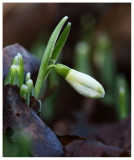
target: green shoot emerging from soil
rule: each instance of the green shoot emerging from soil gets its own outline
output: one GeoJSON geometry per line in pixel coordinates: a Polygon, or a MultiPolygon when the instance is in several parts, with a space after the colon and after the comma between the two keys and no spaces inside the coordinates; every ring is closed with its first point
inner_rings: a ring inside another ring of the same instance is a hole
{"type": "Polygon", "coordinates": [[[24,72],[23,65],[23,59],[20,53],[17,54],[13,61],[8,74],[4,82],[4,85],[8,84],[17,85],[20,87],[20,95],[24,97],[26,100],[28,107],[30,104],[30,96],[35,96],[33,97],[38,98],[44,80],[46,80],[52,68],[54,68],[56,73],[67,81],[77,92],[86,97],[91,98],[100,98],[104,97],[105,93],[105,92],[101,84],[95,80],[95,79],[88,75],[77,71],[66,66],[62,64],[56,64],[57,59],[66,41],[70,31],[71,27],[71,23],[69,22],[61,34],[58,40],[57,39],[62,28],[65,22],[66,22],[68,18],[66,15],[59,23],[56,27],[52,34],[46,47],[45,52],[42,59],[37,79],[36,83],[34,88],[33,82],[31,78],[31,73],[29,72],[27,73],[25,81],[26,84],[23,84],[23,76],[24,72]]]}

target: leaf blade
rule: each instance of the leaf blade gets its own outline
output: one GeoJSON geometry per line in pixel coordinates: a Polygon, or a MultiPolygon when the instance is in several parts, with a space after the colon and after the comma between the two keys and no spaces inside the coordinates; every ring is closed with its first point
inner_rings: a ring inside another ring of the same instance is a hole
{"type": "Polygon", "coordinates": [[[69,22],[66,26],[64,30],[58,40],[55,46],[54,50],[52,54],[52,58],[51,56],[52,61],[56,61],[62,49],[63,48],[66,41],[68,37],[71,27],[71,23],[69,22]]]}
{"type": "Polygon", "coordinates": [[[47,69],[48,64],[52,54],[54,47],[55,44],[59,34],[64,24],[68,18],[66,15],[59,23],[56,27],[51,36],[48,43],[43,57],[40,68],[37,79],[35,86],[35,97],[37,98],[39,94],[41,87],[43,83],[43,81],[45,77],[47,69]]]}

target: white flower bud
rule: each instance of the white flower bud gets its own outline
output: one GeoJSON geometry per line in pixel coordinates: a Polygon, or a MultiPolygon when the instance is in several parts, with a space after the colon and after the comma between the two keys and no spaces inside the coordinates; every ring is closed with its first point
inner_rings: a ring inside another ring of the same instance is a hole
{"type": "Polygon", "coordinates": [[[66,79],[67,82],[80,94],[86,97],[91,98],[100,98],[104,97],[105,93],[105,92],[101,84],[93,78],[92,77],[88,75],[77,71],[73,69],[70,69],[70,70],[65,79],[66,79]]]}
{"type": "Polygon", "coordinates": [[[66,81],[80,94],[86,97],[91,98],[103,98],[105,94],[105,92],[101,84],[93,78],[92,77],[88,75],[77,71],[73,69],[71,69],[66,66],[61,64],[57,64],[55,67],[56,73],[60,75],[61,77],[65,78],[66,81]]]}

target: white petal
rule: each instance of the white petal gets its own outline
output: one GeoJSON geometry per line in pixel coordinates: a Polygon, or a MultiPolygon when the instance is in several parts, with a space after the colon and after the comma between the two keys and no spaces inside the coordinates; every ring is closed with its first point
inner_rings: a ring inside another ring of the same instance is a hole
{"type": "Polygon", "coordinates": [[[75,70],[71,69],[68,74],[66,78],[66,81],[79,93],[86,97],[97,98],[105,97],[104,96],[105,92],[101,84],[93,78],[90,76],[86,74],[79,72],[75,70]]]}

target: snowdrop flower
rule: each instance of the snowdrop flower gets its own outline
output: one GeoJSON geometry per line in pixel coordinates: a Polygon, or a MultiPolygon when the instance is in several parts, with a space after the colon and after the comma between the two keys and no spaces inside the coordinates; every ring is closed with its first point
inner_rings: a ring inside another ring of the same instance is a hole
{"type": "Polygon", "coordinates": [[[97,81],[95,79],[88,75],[77,71],[66,66],[61,64],[57,64],[55,67],[55,69],[56,73],[65,79],[78,93],[86,97],[91,98],[103,98],[105,94],[105,92],[102,85],[97,81]]]}

